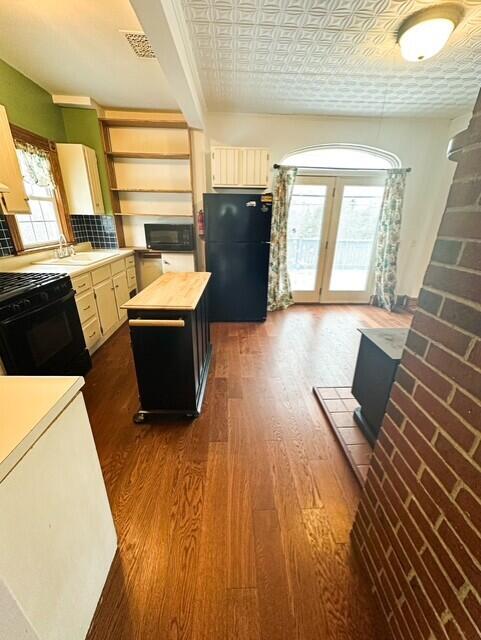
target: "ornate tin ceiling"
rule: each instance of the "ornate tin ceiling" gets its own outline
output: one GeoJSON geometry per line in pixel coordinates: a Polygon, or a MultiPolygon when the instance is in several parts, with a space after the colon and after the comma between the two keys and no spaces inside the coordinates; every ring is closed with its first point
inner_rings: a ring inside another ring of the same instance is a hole
{"type": "Polygon", "coordinates": [[[419,63],[409,63],[403,60],[395,40],[397,28],[406,16],[435,2],[428,0],[182,0],[204,93],[209,110],[269,113],[411,116],[456,116],[471,110],[481,84],[481,0],[464,0],[466,15],[443,51],[432,59],[419,63]]]}

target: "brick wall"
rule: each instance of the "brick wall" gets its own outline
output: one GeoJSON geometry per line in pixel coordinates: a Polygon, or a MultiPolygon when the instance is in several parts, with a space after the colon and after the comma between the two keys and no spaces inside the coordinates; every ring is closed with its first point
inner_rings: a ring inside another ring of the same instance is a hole
{"type": "Polygon", "coordinates": [[[480,640],[481,633],[481,93],[469,129],[462,136],[462,152],[457,152],[458,165],[410,332],[354,525],[352,537],[377,599],[388,621],[394,640],[480,640]]]}

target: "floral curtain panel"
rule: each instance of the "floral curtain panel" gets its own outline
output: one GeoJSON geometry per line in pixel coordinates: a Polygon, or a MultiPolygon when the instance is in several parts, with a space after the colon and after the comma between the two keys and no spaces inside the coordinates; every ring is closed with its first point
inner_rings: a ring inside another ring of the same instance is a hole
{"type": "Polygon", "coordinates": [[[285,309],[294,303],[291,290],[287,266],[287,230],[288,214],[297,171],[296,167],[280,167],[275,178],[273,192],[273,206],[271,232],[271,239],[268,292],[268,307],[270,311],[281,309],[285,309]]]}
{"type": "Polygon", "coordinates": [[[375,288],[373,304],[386,309],[392,311],[396,303],[397,265],[403,204],[407,170],[403,169],[390,169],[387,173],[385,188],[380,217],[376,251],[375,278],[375,288]]]}
{"type": "Polygon", "coordinates": [[[55,185],[52,173],[48,152],[45,150],[27,143],[16,140],[15,143],[21,171],[24,181],[31,185],[35,185],[41,187],[54,189],[55,185]]]}

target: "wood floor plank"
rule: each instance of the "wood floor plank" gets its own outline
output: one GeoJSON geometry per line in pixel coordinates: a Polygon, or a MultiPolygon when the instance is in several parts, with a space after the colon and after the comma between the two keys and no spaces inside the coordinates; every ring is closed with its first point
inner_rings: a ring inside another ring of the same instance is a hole
{"type": "Polygon", "coordinates": [[[296,626],[289,596],[289,588],[284,551],[282,544],[280,526],[276,511],[272,510],[254,512],[254,521],[257,581],[257,590],[259,597],[259,607],[261,634],[262,640],[293,640],[296,636],[296,626]]]}
{"type": "Polygon", "coordinates": [[[213,392],[209,401],[208,417],[209,421],[209,436],[210,442],[227,442],[228,434],[228,408],[227,403],[228,399],[227,388],[227,380],[224,378],[211,378],[210,383],[213,387],[213,392]]]}
{"type": "Polygon", "coordinates": [[[327,633],[327,620],[313,564],[309,542],[305,528],[293,478],[290,470],[290,466],[285,443],[269,442],[271,465],[274,481],[274,490],[284,552],[289,586],[289,599],[295,622],[296,632],[293,638],[298,638],[304,640],[316,640],[320,637],[325,637],[327,633]]]}
{"type": "Polygon", "coordinates": [[[167,575],[176,577],[165,582],[160,608],[161,614],[158,627],[150,629],[146,625],[146,637],[158,637],[167,640],[191,640],[194,609],[200,544],[202,512],[206,471],[206,463],[196,463],[189,461],[182,467],[177,494],[171,508],[171,518],[175,523],[169,553],[167,575]]]}
{"type": "MultiPolygon", "coordinates": [[[[257,593],[257,589],[229,589],[227,593],[227,640],[261,640],[260,622],[257,593]]],[[[214,637],[210,636],[211,640],[214,637]]]]}
{"type": "Polygon", "coordinates": [[[228,542],[227,559],[229,588],[249,588],[256,587],[253,523],[252,520],[252,506],[250,480],[250,458],[249,454],[250,436],[246,425],[245,414],[240,400],[229,400],[229,430],[228,453],[227,482],[228,491],[227,498],[227,522],[228,542]]]}
{"type": "Polygon", "coordinates": [[[264,420],[264,415],[265,398],[255,393],[256,388],[262,388],[262,382],[257,379],[243,380],[244,388],[244,398],[250,398],[249,403],[244,403],[244,409],[242,413],[244,421],[241,427],[245,435],[248,449],[245,453],[248,457],[248,466],[252,509],[257,510],[275,509],[272,477],[269,466],[268,438],[274,434],[271,430],[272,423],[264,420]]]}
{"type": "Polygon", "coordinates": [[[199,563],[197,577],[195,606],[192,637],[198,640],[221,640],[227,636],[228,609],[226,603],[227,571],[225,559],[227,552],[227,498],[226,483],[228,454],[227,449],[227,443],[216,442],[210,445],[207,466],[207,480],[204,499],[199,552],[199,563]]]}
{"type": "Polygon", "coordinates": [[[312,460],[308,463],[312,469],[318,492],[321,500],[326,509],[335,541],[339,543],[347,543],[352,525],[352,519],[349,508],[329,460],[312,460]]]}
{"type": "Polygon", "coordinates": [[[282,425],[283,417],[281,405],[276,402],[275,394],[273,392],[269,380],[255,375],[255,376],[243,379],[243,392],[250,415],[250,419],[253,426],[251,431],[256,441],[262,440],[280,440],[282,437],[282,425]]]}
{"type": "Polygon", "coordinates": [[[300,507],[308,509],[318,507],[321,502],[318,491],[309,462],[303,441],[289,439],[284,441],[291,471],[293,478],[300,507]]]}
{"type": "MultiPolygon", "coordinates": [[[[346,619],[346,601],[344,568],[338,563],[337,549],[330,523],[324,508],[303,510],[303,518],[306,531],[309,539],[314,568],[326,615],[328,632],[325,640],[352,640],[348,632],[348,627],[346,619]]],[[[369,617],[369,610],[365,616],[369,617]]]]}
{"type": "Polygon", "coordinates": [[[323,432],[318,428],[303,435],[303,442],[307,457],[310,460],[321,459],[325,459],[328,454],[326,440],[323,432]]]}

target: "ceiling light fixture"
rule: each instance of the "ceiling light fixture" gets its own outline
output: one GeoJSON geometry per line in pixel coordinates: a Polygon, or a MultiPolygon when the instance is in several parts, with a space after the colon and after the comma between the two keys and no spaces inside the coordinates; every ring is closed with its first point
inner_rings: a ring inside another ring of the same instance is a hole
{"type": "Polygon", "coordinates": [[[435,55],[444,47],[450,36],[463,17],[464,11],[462,6],[452,3],[445,3],[420,10],[406,18],[400,26],[397,34],[397,38],[403,58],[409,61],[422,61],[435,55]]]}

